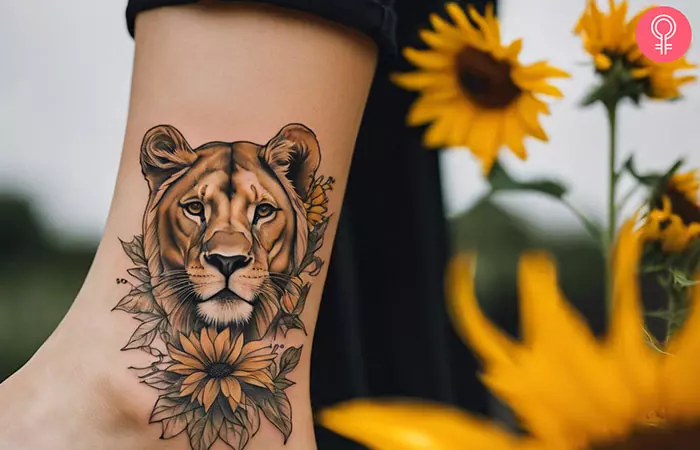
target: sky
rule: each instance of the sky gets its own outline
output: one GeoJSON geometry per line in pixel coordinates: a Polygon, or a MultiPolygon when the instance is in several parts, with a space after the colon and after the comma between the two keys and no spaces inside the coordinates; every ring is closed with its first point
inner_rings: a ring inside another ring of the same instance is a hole
{"type": "MultiPolygon", "coordinates": [[[[115,180],[126,121],[134,44],[126,31],[123,12],[126,1],[75,0],[60,2],[25,0],[20,2],[0,1],[0,192],[10,190],[29,197],[51,231],[75,239],[93,239],[99,236],[106,220],[115,180]]],[[[523,62],[545,59],[571,73],[574,78],[558,82],[566,97],[552,103],[552,115],[542,120],[551,142],[528,141],[529,159],[524,163],[505,153],[504,162],[513,175],[524,179],[547,177],[562,180],[570,190],[570,201],[594,217],[603,217],[606,194],[607,137],[605,113],[598,107],[582,109],[577,106],[594,79],[579,41],[571,32],[584,4],[584,0],[505,0],[500,2],[503,34],[506,39],[524,38],[523,62]]],[[[622,108],[619,134],[620,160],[634,151],[640,169],[668,167],[677,157],[686,156],[691,165],[700,166],[699,138],[700,85],[685,89],[686,100],[676,103],[647,102],[642,109],[622,108]]],[[[487,189],[477,163],[465,149],[451,149],[441,155],[447,216],[452,216],[471,207],[487,189]]],[[[510,194],[499,197],[499,203],[547,232],[576,227],[576,220],[560,204],[531,194],[510,194]]],[[[692,24],[700,24],[700,3],[695,0],[670,0],[664,3],[683,11],[692,24]]],[[[700,47],[694,46],[688,53],[689,60],[700,61],[700,47]]],[[[636,11],[650,2],[631,0],[629,10],[636,11]]]]}

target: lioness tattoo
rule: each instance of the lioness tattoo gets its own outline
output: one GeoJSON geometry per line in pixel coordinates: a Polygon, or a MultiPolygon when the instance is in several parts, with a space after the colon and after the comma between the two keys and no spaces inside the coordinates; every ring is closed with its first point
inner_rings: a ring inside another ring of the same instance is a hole
{"type": "Polygon", "coordinates": [[[286,391],[295,383],[288,378],[300,360],[302,347],[286,347],[279,341],[291,330],[306,333],[301,317],[310,287],[309,280],[320,272],[323,262],[316,254],[321,247],[329,219],[327,204],[334,180],[317,174],[321,158],[319,143],[314,133],[302,124],[288,124],[264,146],[245,141],[207,143],[193,150],[180,132],[170,125],[155,126],[145,134],[141,148],[141,167],[150,192],[143,218],[142,233],[121,244],[135,267],[127,270],[133,281],[118,277],[117,283],[131,288],[114,309],[130,313],[140,323],[123,350],[143,350],[155,359],[148,367],[132,367],[142,382],[161,392],[149,419],[162,425],[162,439],[169,439],[186,432],[193,450],[207,450],[219,439],[234,449],[242,450],[259,429],[261,414],[283,434],[285,444],[292,431],[292,410],[286,391]]]}

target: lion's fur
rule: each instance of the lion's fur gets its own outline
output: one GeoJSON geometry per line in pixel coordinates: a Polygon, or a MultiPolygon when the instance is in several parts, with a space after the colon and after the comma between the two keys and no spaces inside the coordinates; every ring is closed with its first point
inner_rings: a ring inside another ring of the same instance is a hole
{"type": "Polygon", "coordinates": [[[303,125],[291,124],[286,126],[264,146],[245,141],[231,142],[209,142],[193,150],[180,132],[171,126],[163,125],[153,128],[146,133],[141,147],[141,166],[149,187],[149,198],[143,220],[144,247],[156,300],[165,311],[175,333],[187,333],[204,325],[241,327],[251,338],[262,338],[280,310],[279,299],[290,280],[296,275],[307,250],[308,229],[304,201],[320,162],[320,151],[315,135],[303,125]],[[215,288],[222,283],[250,294],[252,298],[245,301],[253,306],[250,318],[242,323],[219,323],[216,317],[202,317],[198,304],[202,302],[202,293],[215,288]],[[249,245],[248,253],[253,262],[237,280],[216,272],[206,263],[208,252],[212,251],[213,242],[232,248],[249,245]],[[246,199],[254,195],[269,198],[279,207],[272,219],[261,225],[250,218],[249,210],[256,206],[246,199]],[[211,215],[193,219],[182,211],[183,198],[197,194],[211,215]]]}

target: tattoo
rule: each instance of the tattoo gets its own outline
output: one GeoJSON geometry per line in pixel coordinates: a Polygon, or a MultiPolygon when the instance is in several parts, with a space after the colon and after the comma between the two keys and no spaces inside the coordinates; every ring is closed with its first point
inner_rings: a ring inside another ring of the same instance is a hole
{"type": "Polygon", "coordinates": [[[135,267],[127,270],[133,281],[118,277],[117,284],[131,287],[114,309],[130,313],[140,323],[122,350],[142,350],[155,359],[148,367],[133,367],[141,381],[160,392],[149,421],[162,424],[162,439],[169,439],[186,432],[193,450],[208,450],[219,438],[235,450],[243,449],[259,429],[261,414],[283,434],[286,443],[292,431],[292,409],[286,390],[296,384],[288,378],[300,361],[302,347],[286,347],[280,343],[291,329],[306,333],[301,316],[311,286],[309,280],[318,275],[324,262],[315,254],[321,248],[329,219],[327,192],[333,188],[334,178],[316,175],[321,160],[319,144],[313,132],[302,124],[288,124],[264,146],[248,142],[210,142],[193,150],[179,131],[165,124],[147,131],[141,147],[141,168],[150,192],[143,219],[142,234],[121,244],[135,267]]]}

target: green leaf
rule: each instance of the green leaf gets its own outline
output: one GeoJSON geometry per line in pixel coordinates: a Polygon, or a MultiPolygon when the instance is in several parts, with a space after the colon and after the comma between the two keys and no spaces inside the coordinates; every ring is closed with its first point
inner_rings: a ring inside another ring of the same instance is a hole
{"type": "Polygon", "coordinates": [[[623,169],[627,171],[630,175],[642,184],[651,187],[655,187],[663,175],[659,173],[640,174],[637,170],[634,160],[635,155],[633,154],[627,159],[623,165],[623,169]]]}
{"type": "Polygon", "coordinates": [[[144,253],[143,246],[143,235],[137,235],[131,242],[127,242],[120,239],[121,244],[125,252],[132,262],[139,267],[147,267],[147,261],[144,253]]]}
{"type": "Polygon", "coordinates": [[[235,450],[242,450],[250,438],[250,433],[243,425],[226,420],[223,423],[219,433],[220,439],[235,450]]]}
{"type": "Polygon", "coordinates": [[[311,283],[305,283],[302,287],[298,298],[296,307],[294,308],[293,313],[298,316],[303,312],[305,305],[306,300],[311,288],[311,283]]]}
{"type": "Polygon", "coordinates": [[[235,412],[233,420],[225,420],[219,433],[220,438],[235,450],[242,450],[247,444],[250,438],[258,432],[260,425],[260,412],[257,406],[248,398],[245,407],[239,407],[235,412]]]}
{"type": "Polygon", "coordinates": [[[299,273],[306,272],[313,276],[318,275],[323,265],[323,261],[314,254],[323,246],[325,233],[327,229],[329,222],[331,216],[328,216],[321,222],[317,224],[309,234],[307,248],[307,252],[298,270],[299,273]]]}
{"type": "Polygon", "coordinates": [[[487,179],[493,192],[508,191],[528,191],[541,193],[561,200],[568,190],[563,185],[558,182],[549,180],[540,180],[528,182],[523,182],[516,180],[508,174],[504,167],[497,161],[493,167],[487,179]]]}
{"type": "Polygon", "coordinates": [[[160,422],[168,418],[174,417],[199,408],[203,414],[203,409],[196,403],[190,402],[188,398],[184,398],[176,396],[172,396],[169,394],[159,396],[150,417],[149,423],[153,423],[160,422]]]}
{"type": "Polygon", "coordinates": [[[689,311],[685,309],[671,313],[668,310],[660,310],[648,312],[645,315],[649,317],[662,319],[669,321],[674,319],[678,315],[684,315],[689,311]]]}
{"type": "Polygon", "coordinates": [[[262,399],[260,406],[261,410],[265,416],[284,436],[285,445],[292,431],[292,414],[291,405],[287,396],[283,391],[276,391],[273,395],[269,395],[262,399]]]}
{"type": "Polygon", "coordinates": [[[601,76],[602,80],[600,84],[594,87],[586,96],[582,102],[582,106],[589,106],[597,102],[601,102],[608,107],[618,104],[622,99],[629,98],[635,105],[639,104],[646,91],[647,86],[645,80],[638,80],[633,77],[630,68],[619,58],[613,60],[613,67],[604,73],[598,72],[601,76]]]}
{"type": "Polygon", "coordinates": [[[218,437],[224,421],[222,412],[217,407],[213,407],[205,415],[188,423],[187,428],[187,433],[190,439],[190,443],[193,450],[209,450],[218,437]]]}
{"type": "Polygon", "coordinates": [[[194,420],[194,412],[190,411],[170,418],[163,419],[162,424],[162,430],[161,439],[170,439],[179,435],[186,429],[188,423],[194,420]]]}
{"type": "Polygon", "coordinates": [[[673,278],[674,283],[683,287],[691,287],[700,284],[700,281],[691,280],[686,274],[676,269],[668,269],[673,278]]]}
{"type": "Polygon", "coordinates": [[[302,346],[297,347],[290,347],[286,349],[280,358],[279,367],[279,372],[276,378],[283,378],[293,370],[295,369],[299,362],[301,357],[302,351],[302,346]]]}
{"type": "Polygon", "coordinates": [[[140,348],[150,346],[157,336],[163,320],[160,316],[153,315],[150,319],[144,321],[139,325],[130,338],[128,342],[121,350],[126,350],[140,348]]]}
{"type": "Polygon", "coordinates": [[[296,383],[290,380],[285,378],[286,379],[280,379],[275,381],[275,389],[280,390],[278,391],[283,391],[296,384],[296,383]]]}
{"type": "Polygon", "coordinates": [[[157,309],[157,305],[151,291],[138,288],[131,290],[127,295],[123,297],[113,309],[114,310],[119,310],[134,314],[137,313],[147,312],[149,313],[154,311],[157,309]]]}
{"type": "Polygon", "coordinates": [[[150,283],[151,279],[148,269],[144,268],[133,268],[127,270],[128,273],[139,280],[140,281],[144,283],[150,283]]]}

